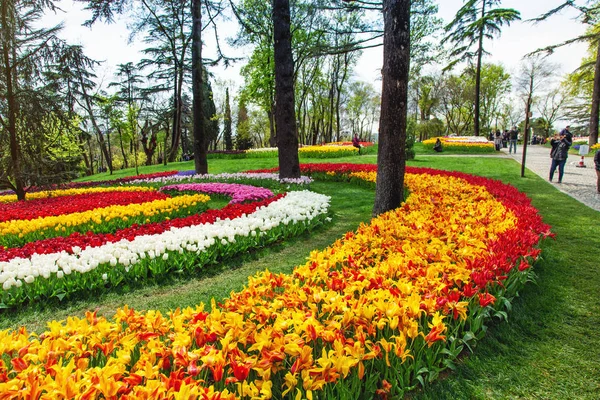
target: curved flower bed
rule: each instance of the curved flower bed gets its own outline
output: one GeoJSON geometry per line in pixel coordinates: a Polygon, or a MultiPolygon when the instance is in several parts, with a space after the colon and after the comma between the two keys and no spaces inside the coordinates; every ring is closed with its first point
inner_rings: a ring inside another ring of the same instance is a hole
{"type": "Polygon", "coordinates": [[[116,191],[112,192],[88,193],[58,197],[51,197],[10,203],[0,204],[0,224],[12,220],[31,220],[45,217],[86,211],[104,207],[118,205],[139,204],[156,200],[163,200],[169,198],[165,194],[145,189],[141,191],[116,191]]]}
{"type": "Polygon", "coordinates": [[[132,181],[131,183],[144,183],[148,184],[161,183],[169,183],[187,181],[207,181],[221,183],[245,183],[254,186],[258,185],[275,187],[281,185],[273,185],[273,183],[280,184],[295,185],[302,187],[310,184],[313,180],[305,175],[298,178],[286,178],[280,179],[279,174],[271,173],[251,173],[247,172],[231,173],[209,174],[196,174],[194,170],[188,170],[186,171],[181,171],[176,175],[165,177],[161,177],[150,179],[141,179],[132,181]]]}
{"type": "Polygon", "coordinates": [[[133,281],[147,276],[160,277],[174,271],[192,271],[220,259],[244,252],[301,232],[311,228],[322,222],[326,216],[329,198],[323,195],[305,191],[290,193],[284,197],[256,209],[249,215],[244,214],[232,219],[216,219],[211,223],[170,228],[159,233],[140,235],[115,241],[106,241],[102,244],[85,248],[71,247],[71,253],[60,251],[33,254],[30,258],[13,258],[5,262],[0,262],[0,282],[3,286],[2,301],[5,306],[19,304],[29,300],[69,295],[83,291],[90,291],[107,285],[115,287],[125,281],[133,281]]]}
{"type": "MultiPolygon", "coordinates": [[[[118,192],[128,192],[155,191],[154,188],[134,186],[117,186],[113,187],[99,187],[77,188],[65,189],[47,190],[28,193],[26,195],[27,200],[59,197],[80,195],[84,194],[118,192]]],[[[0,196],[0,203],[9,203],[17,201],[17,196],[14,194],[5,194],[0,196]]]]}
{"type": "MultiPolygon", "coordinates": [[[[292,275],[276,275],[266,271],[253,276],[244,290],[232,294],[223,305],[172,311],[168,317],[154,311],[142,314],[125,307],[110,321],[89,312],[86,318],[51,323],[48,330],[38,337],[21,330],[1,333],[0,392],[16,398],[38,397],[42,392],[49,397],[191,398],[225,399],[242,398],[337,398],[376,394],[383,398],[399,397],[408,389],[433,379],[467,346],[483,335],[485,321],[492,315],[502,316],[504,306],[529,277],[529,265],[539,254],[535,244],[550,232],[526,197],[513,188],[496,181],[455,173],[409,168],[406,181],[412,194],[401,208],[382,215],[323,250],[313,252],[305,265],[297,267],[292,275]]],[[[360,172],[358,167],[322,166],[330,178],[360,172]]]]}
{"type": "Polygon", "coordinates": [[[223,195],[231,197],[230,203],[235,204],[250,201],[263,200],[273,196],[273,192],[267,189],[248,185],[223,183],[191,183],[185,184],[163,186],[160,191],[189,191],[223,195]]]}
{"type": "Polygon", "coordinates": [[[131,227],[118,230],[110,234],[99,234],[92,232],[81,233],[77,232],[65,237],[58,237],[31,242],[21,247],[9,248],[0,248],[0,261],[9,261],[15,258],[29,258],[35,255],[63,252],[71,254],[89,246],[99,246],[103,244],[117,242],[123,239],[133,240],[136,236],[162,233],[174,227],[183,227],[202,224],[210,224],[219,219],[233,219],[253,212],[258,208],[267,205],[283,196],[279,195],[267,200],[240,205],[230,204],[221,209],[210,209],[200,214],[194,214],[186,217],[169,219],[158,222],[139,225],[135,224],[131,227]]]}
{"type": "Polygon", "coordinates": [[[119,204],[90,209],[88,204],[83,204],[84,211],[74,212],[58,215],[41,216],[31,220],[13,220],[0,222],[0,242],[2,246],[13,247],[20,246],[32,241],[50,237],[65,236],[75,232],[86,232],[90,230],[99,233],[109,233],[136,223],[152,222],[169,217],[177,217],[191,214],[206,209],[205,203],[211,199],[206,195],[199,194],[172,197],[160,196],[161,198],[141,203],[133,202],[124,205],[119,204]]]}

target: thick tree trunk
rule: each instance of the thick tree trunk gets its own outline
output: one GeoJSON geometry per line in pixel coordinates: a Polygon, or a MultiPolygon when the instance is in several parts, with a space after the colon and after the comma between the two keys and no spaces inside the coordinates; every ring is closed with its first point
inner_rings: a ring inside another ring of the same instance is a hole
{"type": "Polygon", "coordinates": [[[192,0],[192,16],[193,20],[192,27],[192,80],[193,102],[192,111],[193,121],[194,155],[195,171],[199,174],[208,174],[208,169],[206,138],[204,130],[202,102],[202,63],[201,12],[201,0],[192,0]]]}
{"type": "Polygon", "coordinates": [[[384,58],[382,71],[383,77],[379,133],[378,168],[375,200],[373,215],[375,216],[398,207],[403,200],[404,190],[404,178],[406,159],[405,150],[407,119],[408,85],[410,62],[410,0],[384,0],[383,4],[384,24],[384,58]]]}
{"type": "Polygon", "coordinates": [[[600,39],[598,43],[595,67],[594,78],[594,82],[592,98],[592,103],[590,119],[589,130],[589,145],[591,146],[598,143],[599,120],[600,114],[600,39]]]}
{"type": "Polygon", "coordinates": [[[294,65],[292,56],[290,22],[290,11],[289,0],[273,0],[273,8],[272,15],[274,30],[275,89],[275,120],[279,160],[279,178],[295,178],[300,177],[300,170],[298,152],[298,144],[297,129],[295,117],[294,82],[294,65]]]}

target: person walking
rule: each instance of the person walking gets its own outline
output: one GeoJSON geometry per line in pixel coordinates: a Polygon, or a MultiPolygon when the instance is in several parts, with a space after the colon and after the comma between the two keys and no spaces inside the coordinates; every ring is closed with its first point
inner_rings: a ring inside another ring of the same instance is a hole
{"type": "Polygon", "coordinates": [[[518,135],[519,133],[516,127],[514,125],[511,130],[509,132],[509,153],[510,155],[513,150],[515,155],[516,154],[517,148],[518,135]]]}
{"type": "Polygon", "coordinates": [[[595,154],[594,159],[595,167],[597,178],[597,191],[600,195],[600,149],[598,149],[595,154]]]}
{"type": "Polygon", "coordinates": [[[502,135],[500,131],[501,130],[497,130],[495,134],[495,139],[494,141],[496,150],[499,152],[502,146],[502,135]]]}
{"type": "Polygon", "coordinates": [[[549,181],[552,182],[557,166],[559,171],[558,183],[562,183],[566,161],[568,157],[568,151],[572,144],[572,136],[568,130],[568,126],[559,134],[554,136],[551,141],[552,150],[550,154],[552,161],[549,177],[549,181]]]}

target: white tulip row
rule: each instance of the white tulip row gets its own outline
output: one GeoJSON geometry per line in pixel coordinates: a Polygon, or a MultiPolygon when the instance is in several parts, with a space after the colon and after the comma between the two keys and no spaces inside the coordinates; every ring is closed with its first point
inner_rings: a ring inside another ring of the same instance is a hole
{"type": "Polygon", "coordinates": [[[70,254],[64,251],[56,253],[34,255],[29,258],[16,258],[6,262],[0,262],[0,283],[5,291],[14,286],[19,287],[25,283],[29,284],[40,278],[60,278],[74,272],[85,274],[103,264],[124,268],[128,271],[130,266],[147,257],[151,259],[162,257],[165,261],[168,257],[167,251],[183,253],[185,251],[201,252],[218,242],[224,245],[235,242],[237,237],[263,235],[270,230],[279,226],[308,221],[328,212],[330,197],[308,191],[297,191],[288,193],[285,197],[258,209],[254,213],[233,219],[218,220],[211,224],[204,224],[180,228],[174,228],[160,234],[139,236],[132,240],[124,240],[95,247],[88,247],[84,249],[74,248],[74,253],[70,254]]]}
{"type": "Polygon", "coordinates": [[[313,179],[307,176],[302,176],[299,178],[286,178],[280,179],[278,173],[250,172],[241,172],[239,173],[202,174],[193,174],[175,175],[146,179],[139,179],[127,182],[131,184],[156,183],[169,183],[195,181],[212,181],[235,180],[270,180],[277,181],[283,184],[290,184],[307,185],[313,182],[313,179]]]}

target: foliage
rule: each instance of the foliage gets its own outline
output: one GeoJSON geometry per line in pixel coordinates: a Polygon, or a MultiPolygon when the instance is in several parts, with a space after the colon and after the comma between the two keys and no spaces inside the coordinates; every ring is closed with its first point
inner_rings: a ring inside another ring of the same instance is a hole
{"type": "Polygon", "coordinates": [[[66,107],[73,104],[72,98],[66,97],[61,85],[65,65],[57,65],[70,48],[56,36],[61,29],[60,25],[46,29],[37,27],[45,9],[55,10],[53,1],[14,1],[4,2],[0,8],[0,51],[2,55],[0,63],[0,188],[13,189],[20,198],[24,198],[27,187],[64,181],[72,178],[79,173],[78,166],[80,162],[79,147],[80,132],[77,126],[78,118],[66,107]]]}

